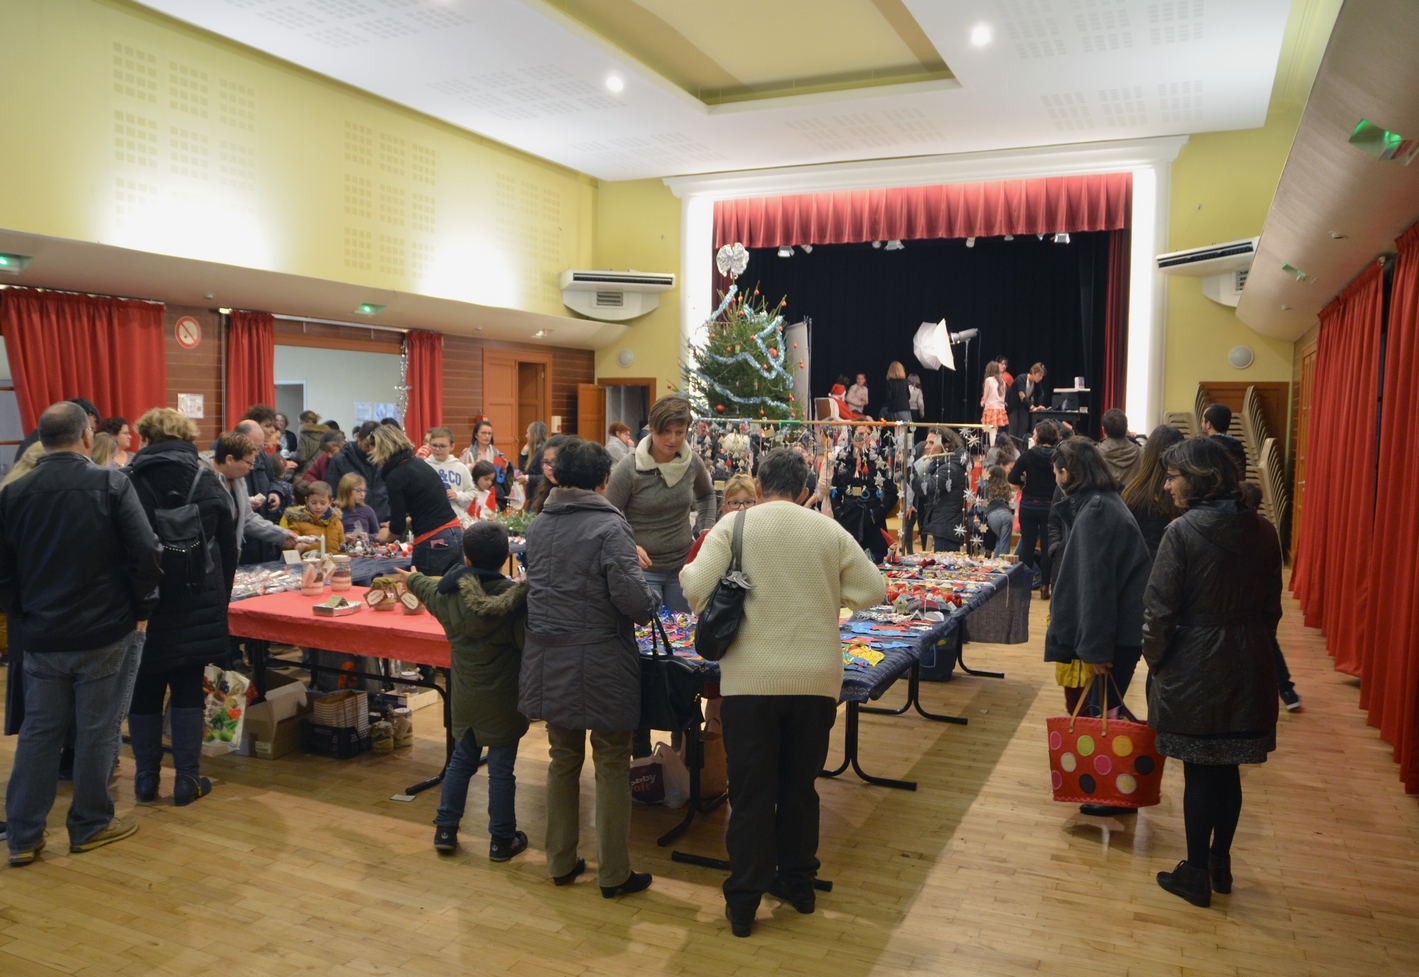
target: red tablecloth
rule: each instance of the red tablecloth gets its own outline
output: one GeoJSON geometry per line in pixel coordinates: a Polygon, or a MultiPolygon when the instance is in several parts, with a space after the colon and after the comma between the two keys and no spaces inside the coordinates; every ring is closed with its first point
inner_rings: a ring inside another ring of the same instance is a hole
{"type": "Polygon", "coordinates": [[[386,658],[444,668],[450,667],[450,648],[441,625],[426,610],[416,615],[407,615],[400,609],[390,612],[376,612],[363,605],[363,596],[368,588],[355,587],[343,594],[348,601],[361,603],[363,609],[351,615],[332,618],[316,617],[311,608],[331,596],[329,590],[323,598],[307,597],[296,591],[248,598],[229,605],[229,629],[232,635],[352,654],[386,658]]]}

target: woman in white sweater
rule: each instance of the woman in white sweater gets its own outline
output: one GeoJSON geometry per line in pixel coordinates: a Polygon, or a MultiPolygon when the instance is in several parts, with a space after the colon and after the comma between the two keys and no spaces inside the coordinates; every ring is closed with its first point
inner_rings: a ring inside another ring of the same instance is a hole
{"type": "MultiPolygon", "coordinates": [[[[806,461],[794,451],[779,448],[761,459],[756,481],[761,503],[743,513],[742,570],[751,582],[737,639],[720,662],[724,739],[729,769],[731,816],[726,838],[732,873],[724,885],[727,913],[735,936],[748,936],[762,894],[767,892],[805,913],[813,912],[820,810],[814,782],[825,763],[843,675],[839,609],[861,609],[885,601],[885,580],[850,534],[830,519],[800,506],[808,494],[806,461]]],[[[686,599],[699,612],[731,562],[732,530],[737,517],[722,519],[705,540],[698,557],[681,571],[680,580],[686,599]]]]}

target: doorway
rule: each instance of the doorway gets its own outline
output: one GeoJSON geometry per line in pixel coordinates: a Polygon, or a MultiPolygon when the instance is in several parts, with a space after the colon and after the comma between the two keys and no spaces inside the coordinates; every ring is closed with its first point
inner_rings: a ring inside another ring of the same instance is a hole
{"type": "Polygon", "coordinates": [[[291,430],[298,431],[300,426],[299,416],[305,409],[305,382],[277,382],[275,386],[275,408],[277,412],[286,416],[291,430]]]}
{"type": "Polygon", "coordinates": [[[609,438],[609,425],[618,422],[626,424],[636,438],[647,423],[651,393],[655,381],[651,378],[618,378],[601,380],[596,384],[578,384],[577,430],[580,437],[600,443],[609,438]]]}
{"type": "Polygon", "coordinates": [[[549,405],[550,399],[549,382],[551,359],[550,353],[485,349],[483,353],[483,413],[493,425],[494,443],[507,455],[515,457],[528,424],[537,420],[550,426],[549,405]]]}

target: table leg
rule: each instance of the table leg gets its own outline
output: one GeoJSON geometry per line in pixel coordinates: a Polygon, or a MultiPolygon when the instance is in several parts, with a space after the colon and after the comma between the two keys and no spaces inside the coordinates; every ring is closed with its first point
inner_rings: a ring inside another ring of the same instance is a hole
{"type": "MultiPolygon", "coordinates": [[[[727,871],[731,870],[730,861],[687,853],[676,850],[671,852],[671,861],[727,871]]],[[[813,884],[814,889],[818,891],[829,892],[833,891],[833,882],[825,879],[814,879],[813,884]]]]}
{"type": "Polygon", "coordinates": [[[988,677],[1002,679],[1006,676],[1003,672],[976,670],[969,667],[964,660],[964,646],[965,642],[961,641],[958,645],[957,660],[959,666],[963,672],[969,675],[979,677],[988,677]]]}
{"type": "Polygon", "coordinates": [[[917,783],[878,777],[866,774],[861,768],[858,757],[859,743],[859,703],[850,700],[847,704],[847,712],[845,734],[845,758],[843,764],[834,771],[823,770],[819,776],[835,778],[851,766],[860,779],[870,784],[913,791],[917,790],[917,783]]]}

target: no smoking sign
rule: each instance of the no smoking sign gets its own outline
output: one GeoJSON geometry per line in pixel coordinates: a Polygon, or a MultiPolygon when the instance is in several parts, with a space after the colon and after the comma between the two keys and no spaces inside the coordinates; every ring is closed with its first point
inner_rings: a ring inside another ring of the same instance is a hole
{"type": "Polygon", "coordinates": [[[186,349],[193,349],[199,345],[202,335],[200,323],[192,316],[182,316],[175,324],[175,337],[180,346],[186,349]]]}

